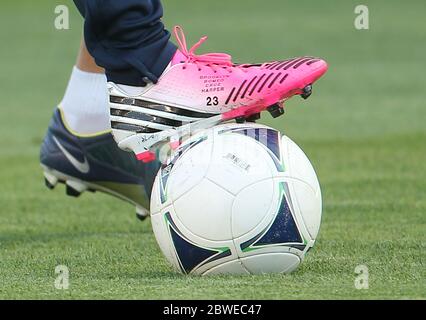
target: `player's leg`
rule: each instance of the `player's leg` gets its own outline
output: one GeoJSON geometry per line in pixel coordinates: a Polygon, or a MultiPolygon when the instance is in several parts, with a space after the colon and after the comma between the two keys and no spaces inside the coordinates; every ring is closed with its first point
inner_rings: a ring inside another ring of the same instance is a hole
{"type": "Polygon", "coordinates": [[[150,188],[158,167],[156,163],[145,165],[138,161],[130,154],[119,149],[112,137],[110,130],[107,85],[103,69],[97,66],[93,58],[88,52],[83,40],[76,64],[73,70],[64,96],[61,103],[55,111],[41,149],[41,164],[43,168],[46,184],[50,188],[55,187],[58,182],[65,183],[67,195],[78,196],[86,190],[106,192],[128,201],[136,206],[138,216],[142,218],[148,215],[150,188]]]}
{"type": "Polygon", "coordinates": [[[85,19],[85,33],[87,46],[97,63],[106,69],[109,87],[112,132],[120,147],[134,152],[140,160],[149,161],[155,156],[150,150],[153,145],[194,126],[183,124],[195,121],[198,127],[211,126],[218,122],[233,119],[243,120],[256,118],[260,111],[268,109],[275,118],[283,113],[283,101],[295,95],[301,95],[305,98],[311,94],[311,84],[326,72],[327,66],[323,60],[311,57],[304,57],[258,64],[237,65],[233,63],[230,56],[226,54],[212,54],[198,55],[194,52],[207,38],[203,38],[192,48],[188,50],[183,32],[180,28],[174,28],[179,47],[178,51],[169,40],[169,34],[161,23],[162,9],[160,0],[106,0],[102,1],[86,0],[79,5],[85,19]]]}
{"type": "Polygon", "coordinates": [[[143,86],[148,81],[156,82],[170,62],[177,49],[175,45],[169,41],[171,35],[165,28],[161,20],[163,13],[163,8],[160,0],[102,0],[74,0],[80,12],[84,18],[84,29],[85,39],[88,50],[95,59],[96,63],[106,69],[107,78],[114,82],[137,86],[143,86]]]}
{"type": "Polygon", "coordinates": [[[80,50],[79,50],[76,63],[76,67],[82,71],[89,72],[87,73],[101,74],[105,74],[105,69],[97,65],[94,59],[90,53],[88,51],[85,43],[84,38],[83,38],[80,45],[80,50]]]}
{"type": "Polygon", "coordinates": [[[106,79],[104,69],[98,66],[87,50],[84,40],[82,40],[78,54],[76,63],[74,67],[63,99],[59,106],[63,114],[65,120],[71,130],[80,135],[87,135],[110,131],[109,117],[108,112],[108,96],[106,86],[106,79]]]}

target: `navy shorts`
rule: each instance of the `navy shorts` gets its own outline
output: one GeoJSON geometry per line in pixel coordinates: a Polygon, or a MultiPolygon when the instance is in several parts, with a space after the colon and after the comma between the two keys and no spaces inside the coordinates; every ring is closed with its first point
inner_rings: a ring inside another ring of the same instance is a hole
{"type": "Polygon", "coordinates": [[[99,66],[105,68],[108,80],[121,84],[139,86],[147,84],[143,78],[156,82],[171,60],[177,48],[170,40],[170,34],[165,28],[161,20],[163,13],[161,0],[73,0],[84,19],[84,35],[87,48],[99,66]]]}

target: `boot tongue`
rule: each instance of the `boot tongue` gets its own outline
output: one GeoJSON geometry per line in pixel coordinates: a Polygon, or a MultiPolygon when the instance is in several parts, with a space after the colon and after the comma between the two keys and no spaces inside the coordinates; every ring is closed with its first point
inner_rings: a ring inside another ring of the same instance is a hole
{"type": "Polygon", "coordinates": [[[171,61],[171,66],[184,62],[188,59],[178,48],[177,50],[173,57],[171,61]]]}

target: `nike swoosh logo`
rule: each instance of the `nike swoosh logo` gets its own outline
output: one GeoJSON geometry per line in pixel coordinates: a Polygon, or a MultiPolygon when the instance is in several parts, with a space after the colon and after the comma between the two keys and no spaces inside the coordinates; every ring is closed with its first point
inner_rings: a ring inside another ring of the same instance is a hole
{"type": "Polygon", "coordinates": [[[53,139],[59,148],[74,167],[79,171],[84,174],[86,174],[90,171],[90,167],[86,157],[84,157],[84,161],[82,162],[79,161],[71,154],[65,149],[55,136],[53,136],[53,139]]]}

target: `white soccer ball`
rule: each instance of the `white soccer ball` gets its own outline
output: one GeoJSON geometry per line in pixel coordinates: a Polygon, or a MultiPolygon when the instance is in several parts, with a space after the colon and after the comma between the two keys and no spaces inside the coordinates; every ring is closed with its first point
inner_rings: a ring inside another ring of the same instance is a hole
{"type": "Polygon", "coordinates": [[[319,231],[322,208],[320,185],[314,170],[306,155],[293,141],[276,130],[259,124],[225,124],[196,134],[184,142],[160,169],[154,183],[151,200],[152,225],[158,244],[169,262],[177,269],[185,273],[206,275],[215,274],[240,274],[285,273],[292,272],[299,266],[308,250],[313,246],[319,231]]]}

